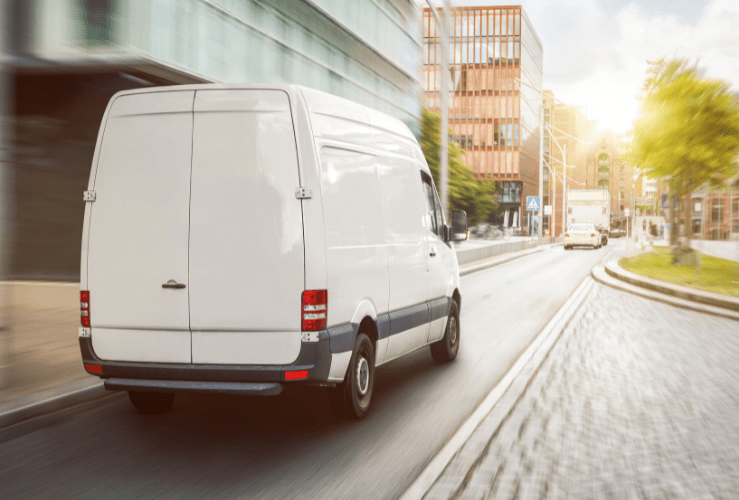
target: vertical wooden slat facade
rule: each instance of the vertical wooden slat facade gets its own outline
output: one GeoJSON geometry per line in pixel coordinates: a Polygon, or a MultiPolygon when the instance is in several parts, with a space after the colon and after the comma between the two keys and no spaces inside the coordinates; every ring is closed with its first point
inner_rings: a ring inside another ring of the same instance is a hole
{"type": "MultiPolygon", "coordinates": [[[[451,46],[450,69],[453,85],[450,95],[449,114],[452,137],[464,150],[463,159],[478,177],[509,183],[518,183],[519,206],[523,207],[523,195],[538,195],[538,115],[521,103],[520,92],[513,79],[520,79],[535,87],[541,87],[542,46],[520,6],[456,7],[451,12],[451,46]],[[527,117],[522,121],[522,113],[527,117]]],[[[427,104],[433,110],[438,111],[440,106],[440,54],[437,46],[439,41],[433,15],[429,9],[424,9],[424,62],[427,104]]],[[[536,100],[537,96],[527,93],[529,101],[536,100]]]]}

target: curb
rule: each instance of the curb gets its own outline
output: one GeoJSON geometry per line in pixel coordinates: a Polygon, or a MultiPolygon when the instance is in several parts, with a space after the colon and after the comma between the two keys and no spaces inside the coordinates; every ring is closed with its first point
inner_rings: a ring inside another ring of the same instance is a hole
{"type": "Polygon", "coordinates": [[[481,263],[464,267],[459,270],[460,277],[469,274],[500,265],[519,258],[551,248],[555,246],[562,245],[562,243],[556,243],[554,244],[550,244],[538,246],[532,249],[525,250],[504,254],[498,257],[494,257],[481,263]]]}
{"type": "Polygon", "coordinates": [[[644,277],[628,271],[620,267],[616,261],[612,261],[605,264],[605,271],[611,276],[627,283],[654,291],[673,296],[686,300],[739,312],[739,299],[725,296],[718,294],[688,288],[663,282],[650,278],[644,277]]]}
{"type": "Polygon", "coordinates": [[[115,394],[115,393],[104,389],[102,381],[89,379],[62,385],[58,388],[24,397],[0,405],[0,429],[4,429],[25,421],[61,410],[83,403],[91,401],[115,394]]]}
{"type": "Polygon", "coordinates": [[[680,308],[734,320],[739,320],[739,313],[726,309],[707,305],[658,292],[636,285],[621,280],[609,274],[605,266],[600,265],[593,268],[591,272],[593,279],[602,284],[618,290],[680,308]]]}
{"type": "Polygon", "coordinates": [[[587,276],[570,297],[525,350],[514,364],[437,454],[400,498],[400,500],[420,500],[426,498],[455,498],[462,491],[477,467],[482,461],[487,453],[491,441],[528,388],[531,381],[568,324],[574,316],[594,285],[594,281],[587,276]],[[499,402],[509,391],[514,397],[509,398],[509,404],[499,402]],[[525,377],[519,377],[522,371],[529,366],[533,367],[525,377]],[[477,432],[479,439],[472,439],[477,432]]]}
{"type": "MultiPolygon", "coordinates": [[[[31,419],[84,403],[116,394],[118,391],[108,391],[104,389],[102,380],[96,379],[93,384],[88,380],[68,384],[53,390],[40,393],[21,398],[17,401],[0,404],[0,430],[31,419]]],[[[493,267],[530,254],[542,251],[557,245],[558,244],[547,244],[531,249],[510,253],[481,264],[468,266],[460,270],[460,277],[478,271],[493,267]]]]}

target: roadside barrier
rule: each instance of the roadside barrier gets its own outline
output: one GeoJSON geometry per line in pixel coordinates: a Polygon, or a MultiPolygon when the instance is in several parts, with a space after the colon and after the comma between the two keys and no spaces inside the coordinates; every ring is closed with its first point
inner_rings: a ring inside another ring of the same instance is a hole
{"type": "Polygon", "coordinates": [[[535,248],[536,246],[562,243],[564,237],[544,237],[539,240],[531,239],[521,240],[489,245],[481,247],[467,249],[463,248],[455,249],[459,265],[484,259],[506,253],[520,251],[535,248]]]}

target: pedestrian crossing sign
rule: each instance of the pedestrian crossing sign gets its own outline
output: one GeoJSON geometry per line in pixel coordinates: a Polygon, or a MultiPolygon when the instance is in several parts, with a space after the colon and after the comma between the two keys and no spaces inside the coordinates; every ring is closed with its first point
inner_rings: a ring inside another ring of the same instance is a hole
{"type": "Polygon", "coordinates": [[[539,211],[541,208],[540,197],[536,196],[527,196],[526,207],[527,211],[539,211]]]}

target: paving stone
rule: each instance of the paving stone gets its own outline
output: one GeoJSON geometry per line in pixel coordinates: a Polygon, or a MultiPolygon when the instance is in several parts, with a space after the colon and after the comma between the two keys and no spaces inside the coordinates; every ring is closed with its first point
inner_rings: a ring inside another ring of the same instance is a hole
{"type": "Polygon", "coordinates": [[[517,401],[493,438],[489,421],[485,432],[475,432],[471,439],[485,441],[467,444],[469,450],[488,450],[458,498],[515,498],[555,499],[559,498],[662,499],[739,498],[739,322],[676,308],[596,284],[538,369],[526,366],[518,377],[533,377],[524,394],[504,394],[509,403],[517,401]]]}

